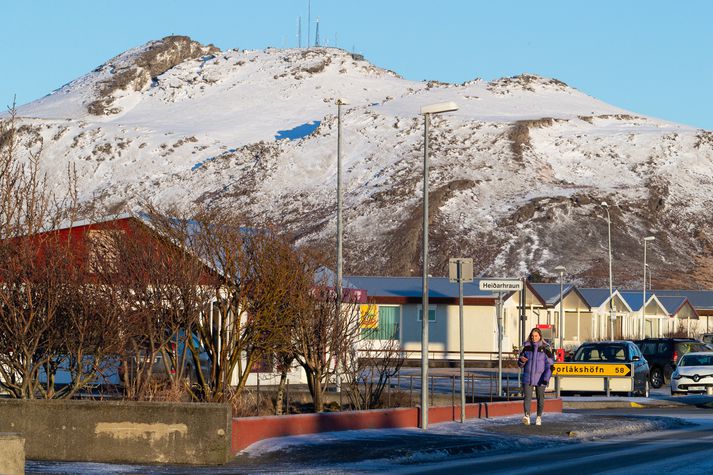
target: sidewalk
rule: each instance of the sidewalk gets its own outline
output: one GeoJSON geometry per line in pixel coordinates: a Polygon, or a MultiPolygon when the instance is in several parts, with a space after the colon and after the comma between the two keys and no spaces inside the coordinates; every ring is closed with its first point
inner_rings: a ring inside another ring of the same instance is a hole
{"type": "Polygon", "coordinates": [[[351,431],[267,440],[257,443],[240,453],[231,465],[246,472],[268,465],[275,471],[289,471],[329,467],[335,473],[343,473],[389,471],[396,467],[476,456],[487,453],[504,453],[536,447],[550,447],[586,440],[601,439],[668,429],[683,424],[676,418],[652,417],[602,416],[592,417],[581,414],[544,413],[542,426],[523,426],[520,415],[493,419],[470,420],[463,424],[452,422],[432,425],[426,432],[418,429],[351,431]]]}
{"type": "Polygon", "coordinates": [[[692,406],[699,406],[713,407],[713,396],[697,395],[675,397],[656,394],[652,394],[650,398],[634,397],[605,397],[601,396],[581,397],[562,397],[563,405],[563,410],[574,409],[605,409],[628,408],[670,408],[692,406]]]}

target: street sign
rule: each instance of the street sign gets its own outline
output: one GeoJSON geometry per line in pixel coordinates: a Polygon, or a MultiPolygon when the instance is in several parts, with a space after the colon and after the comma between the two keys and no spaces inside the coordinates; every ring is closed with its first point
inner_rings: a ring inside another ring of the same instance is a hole
{"type": "Polygon", "coordinates": [[[378,328],[378,324],[379,320],[378,315],[378,306],[373,304],[361,304],[360,307],[360,328],[365,329],[374,329],[378,328]]]}
{"type": "Polygon", "coordinates": [[[449,278],[450,282],[458,282],[458,263],[460,260],[461,266],[461,282],[473,282],[473,262],[472,258],[449,258],[449,278]]]}
{"type": "Polygon", "coordinates": [[[632,365],[627,363],[555,363],[552,375],[564,377],[570,376],[585,377],[630,377],[632,373],[632,365]]]}
{"type": "Polygon", "coordinates": [[[517,291],[522,290],[523,286],[522,281],[518,279],[480,279],[479,289],[482,291],[505,292],[517,291]]]}

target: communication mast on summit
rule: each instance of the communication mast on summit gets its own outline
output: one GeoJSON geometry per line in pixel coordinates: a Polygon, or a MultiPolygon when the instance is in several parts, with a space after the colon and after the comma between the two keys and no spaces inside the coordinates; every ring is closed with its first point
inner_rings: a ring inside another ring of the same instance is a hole
{"type": "Polygon", "coordinates": [[[318,47],[320,46],[319,29],[319,18],[317,18],[316,23],[315,43],[315,46],[318,47]]]}
{"type": "Polygon", "coordinates": [[[297,25],[297,38],[298,48],[301,48],[301,16],[298,16],[297,25]]]}

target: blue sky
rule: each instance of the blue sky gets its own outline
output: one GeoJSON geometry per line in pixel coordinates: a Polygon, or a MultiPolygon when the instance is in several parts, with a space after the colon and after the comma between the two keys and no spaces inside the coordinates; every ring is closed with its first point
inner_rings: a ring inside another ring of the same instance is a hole
{"type": "MultiPolygon", "coordinates": [[[[492,79],[526,72],[556,78],[608,103],[639,113],[713,131],[713,2],[705,0],[672,1],[646,0],[549,1],[409,0],[312,0],[312,42],[314,38],[314,23],[319,16],[321,42],[362,53],[371,62],[413,80],[432,79],[457,83],[477,78],[492,79]]],[[[308,0],[215,1],[153,0],[28,0],[3,2],[3,25],[0,31],[0,100],[3,106],[11,103],[14,94],[19,104],[34,100],[87,72],[124,50],[172,34],[183,34],[203,43],[212,43],[221,48],[296,47],[297,17],[302,16],[303,46],[306,42],[308,0]]]]}

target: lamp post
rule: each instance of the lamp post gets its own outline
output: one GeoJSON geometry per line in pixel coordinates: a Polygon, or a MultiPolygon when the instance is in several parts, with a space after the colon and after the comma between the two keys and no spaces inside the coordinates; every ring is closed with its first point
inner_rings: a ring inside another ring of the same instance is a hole
{"type": "Polygon", "coordinates": [[[558,327],[559,343],[558,348],[563,348],[563,331],[564,327],[563,312],[563,276],[566,269],[564,266],[557,266],[554,270],[558,271],[560,275],[560,290],[559,301],[560,307],[558,327]]]}
{"type": "Polygon", "coordinates": [[[647,269],[648,277],[648,288],[649,290],[653,290],[652,283],[652,273],[651,268],[649,264],[645,264],[645,268],[647,269]]]}
{"type": "Polygon", "coordinates": [[[612,267],[612,255],[611,232],[611,222],[609,208],[608,204],[606,202],[602,202],[601,205],[606,211],[607,215],[608,233],[608,243],[609,265],[609,279],[610,297],[609,301],[610,313],[610,336],[613,341],[614,338],[614,325],[616,317],[615,317],[613,305],[613,290],[612,267]]]}
{"type": "Polygon", "coordinates": [[[647,242],[656,240],[654,236],[648,236],[643,238],[644,248],[644,267],[642,301],[641,315],[640,326],[640,338],[645,338],[645,314],[646,292],[646,281],[647,265],[646,260],[647,252],[647,242]]]}
{"type": "Polygon", "coordinates": [[[424,116],[424,148],[423,171],[423,251],[422,262],[423,269],[422,286],[422,310],[421,314],[422,320],[421,351],[421,399],[420,424],[422,429],[427,429],[428,423],[428,340],[429,309],[428,296],[428,153],[429,139],[428,132],[431,115],[454,111],[459,108],[453,101],[425,106],[420,109],[420,114],[424,116]]]}
{"type": "Polygon", "coordinates": [[[343,263],[342,252],[342,241],[343,233],[342,224],[343,192],[341,183],[342,173],[342,106],[349,103],[343,99],[337,99],[336,103],[338,109],[337,150],[337,280],[336,284],[337,292],[337,300],[341,306],[342,298],[343,263]]]}
{"type": "MultiPolygon", "coordinates": [[[[564,266],[558,266],[554,269],[559,272],[560,276],[560,284],[559,307],[560,305],[558,328],[558,334],[559,338],[558,349],[563,349],[563,339],[564,321],[563,298],[563,276],[566,269],[564,266]]],[[[560,381],[559,377],[555,377],[555,385],[556,397],[560,398],[560,381]]]]}

